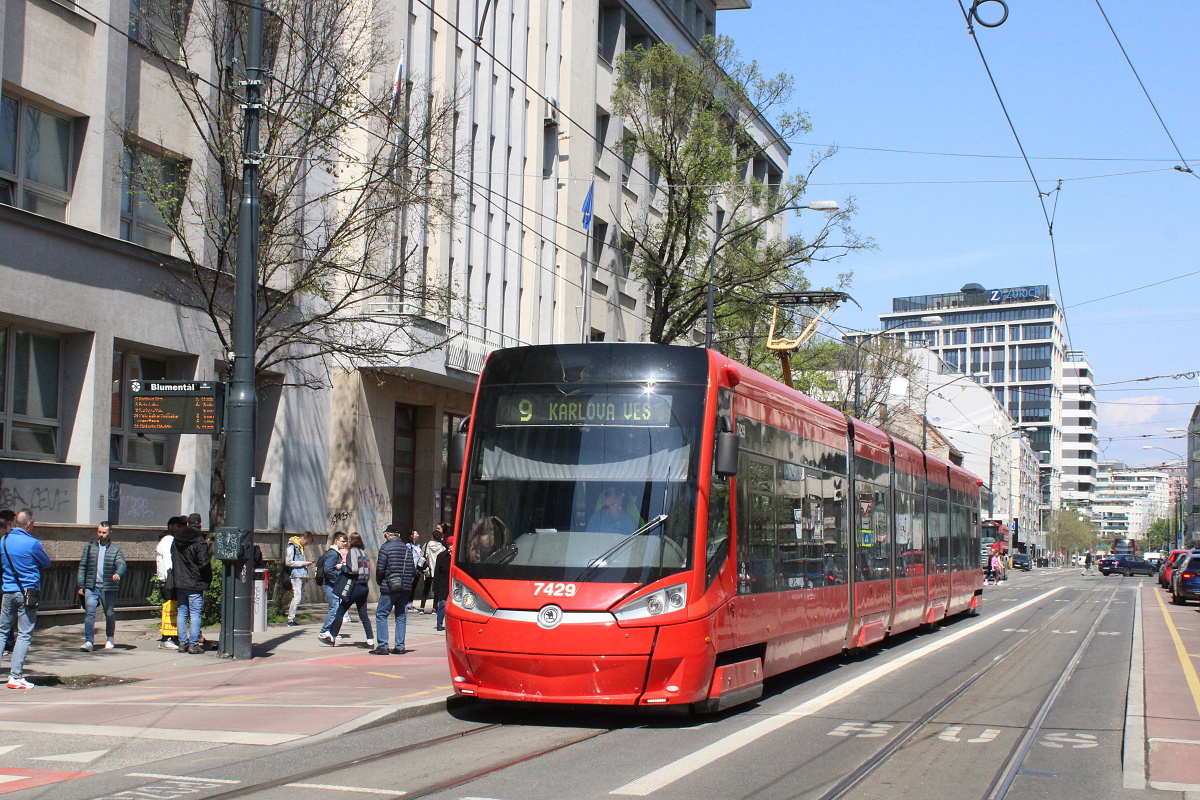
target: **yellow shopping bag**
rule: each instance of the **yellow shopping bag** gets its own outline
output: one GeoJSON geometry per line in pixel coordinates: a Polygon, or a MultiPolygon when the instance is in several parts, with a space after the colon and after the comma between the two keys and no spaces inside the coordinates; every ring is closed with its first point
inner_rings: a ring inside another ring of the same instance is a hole
{"type": "Polygon", "coordinates": [[[177,618],[178,602],[173,599],[163,602],[161,616],[161,633],[163,637],[175,637],[178,635],[177,624],[177,618]]]}

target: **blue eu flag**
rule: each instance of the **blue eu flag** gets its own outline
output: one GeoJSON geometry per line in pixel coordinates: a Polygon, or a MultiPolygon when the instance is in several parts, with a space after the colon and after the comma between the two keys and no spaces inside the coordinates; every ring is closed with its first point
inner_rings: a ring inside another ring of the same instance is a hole
{"type": "Polygon", "coordinates": [[[593,214],[594,186],[594,180],[591,183],[582,208],[582,222],[585,232],[590,232],[590,226],[592,222],[593,214]]]}

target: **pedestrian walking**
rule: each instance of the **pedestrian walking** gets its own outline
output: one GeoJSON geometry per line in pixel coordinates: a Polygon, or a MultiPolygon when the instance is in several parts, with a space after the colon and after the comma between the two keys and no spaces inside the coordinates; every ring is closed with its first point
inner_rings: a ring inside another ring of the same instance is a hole
{"type": "Polygon", "coordinates": [[[1080,573],[1085,575],[1090,573],[1092,564],[1092,555],[1090,551],[1085,554],[1084,559],[1084,569],[1080,573]]]}
{"type": "Polygon", "coordinates": [[[345,563],[345,558],[348,553],[348,538],[346,532],[338,531],[333,534],[328,549],[321,557],[317,569],[318,582],[325,594],[329,608],[318,635],[319,642],[331,646],[336,645],[336,638],[330,632],[341,603],[341,598],[336,595],[333,589],[333,584],[345,563]]]}
{"type": "Polygon", "coordinates": [[[10,509],[0,510],[0,536],[6,535],[15,523],[15,518],[16,514],[10,509]]]}
{"type": "Polygon", "coordinates": [[[431,539],[423,545],[421,552],[421,558],[417,561],[418,573],[417,580],[414,585],[414,606],[419,597],[420,601],[420,613],[434,613],[426,610],[426,605],[433,593],[433,576],[437,557],[445,548],[443,543],[447,526],[443,523],[438,523],[431,535],[431,539]]]}
{"type": "Polygon", "coordinates": [[[409,535],[408,545],[412,553],[413,561],[416,566],[417,571],[414,579],[410,601],[408,607],[415,611],[417,610],[415,601],[417,585],[420,579],[421,575],[422,546],[420,540],[420,535],[418,531],[414,530],[409,535]]]}
{"type": "Polygon", "coordinates": [[[115,632],[116,622],[115,605],[121,581],[127,570],[127,564],[122,548],[111,540],[112,527],[109,520],[98,523],[96,540],[86,543],[80,558],[77,576],[77,594],[83,598],[85,611],[84,624],[85,641],[80,649],[90,653],[94,647],[96,611],[99,605],[103,606],[105,617],[105,649],[113,649],[115,645],[115,632]]]}
{"type": "Polygon", "coordinates": [[[330,633],[335,639],[339,636],[343,619],[350,608],[355,606],[359,618],[364,628],[368,646],[374,648],[374,635],[366,607],[369,594],[371,567],[370,560],[365,550],[365,545],[360,535],[353,531],[348,538],[348,552],[337,583],[335,583],[335,592],[340,597],[345,596],[340,605],[334,622],[330,629],[330,633]],[[343,584],[347,580],[350,584],[349,589],[343,589],[343,584]]]}
{"type": "Polygon", "coordinates": [[[166,597],[161,608],[161,615],[159,649],[177,649],[177,617],[178,605],[173,592],[166,589],[167,576],[172,567],[171,552],[175,537],[186,525],[186,517],[174,516],[167,521],[165,530],[156,546],[156,576],[162,589],[161,593],[166,597]]]}
{"type": "Polygon", "coordinates": [[[195,654],[202,653],[201,621],[203,608],[203,592],[209,588],[212,580],[211,551],[201,531],[189,525],[175,536],[172,549],[172,567],[166,584],[173,592],[178,603],[177,620],[180,651],[195,654]]]}
{"type": "Polygon", "coordinates": [[[406,619],[406,609],[411,599],[416,567],[412,549],[402,538],[395,526],[389,526],[384,531],[385,541],[378,551],[375,569],[376,579],[381,591],[376,613],[376,647],[369,652],[376,655],[399,654],[405,653],[406,619]],[[395,648],[389,649],[388,616],[394,613],[395,648]]]}
{"type": "Polygon", "coordinates": [[[31,509],[23,509],[15,514],[13,527],[0,540],[0,569],[3,597],[0,603],[0,655],[4,652],[11,637],[16,636],[16,643],[12,651],[10,671],[7,687],[11,689],[32,689],[35,685],[24,678],[23,667],[35,625],[40,597],[41,570],[49,567],[51,562],[42,545],[32,534],[35,520],[31,509]]]}
{"type": "Polygon", "coordinates": [[[310,560],[306,560],[305,549],[311,542],[312,538],[311,533],[306,531],[297,536],[291,537],[285,551],[285,566],[288,570],[289,579],[292,595],[287,614],[288,626],[299,626],[295,619],[302,596],[304,580],[309,577],[309,567],[314,563],[310,560]]]}
{"type": "Polygon", "coordinates": [[[454,538],[450,536],[446,538],[444,547],[437,557],[434,569],[433,578],[434,606],[436,614],[436,630],[444,632],[445,608],[449,596],[450,584],[449,572],[452,559],[454,538]]]}

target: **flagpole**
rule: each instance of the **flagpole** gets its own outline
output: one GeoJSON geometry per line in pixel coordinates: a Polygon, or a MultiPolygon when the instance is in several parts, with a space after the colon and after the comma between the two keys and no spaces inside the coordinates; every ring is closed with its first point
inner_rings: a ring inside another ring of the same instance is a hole
{"type": "Polygon", "coordinates": [[[590,339],[589,331],[590,313],[590,269],[591,235],[590,231],[593,219],[594,191],[595,183],[593,179],[590,184],[582,209],[582,223],[585,233],[584,248],[582,256],[581,295],[580,315],[581,319],[581,343],[587,343],[590,339]]]}

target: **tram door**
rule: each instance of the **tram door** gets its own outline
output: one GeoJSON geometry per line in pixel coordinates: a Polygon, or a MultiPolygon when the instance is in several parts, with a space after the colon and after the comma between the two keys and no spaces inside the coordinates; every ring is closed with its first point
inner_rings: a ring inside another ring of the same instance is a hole
{"type": "Polygon", "coordinates": [[[743,453],[740,460],[738,476],[737,553],[737,573],[738,598],[734,601],[736,610],[736,640],[738,646],[764,641],[772,623],[769,610],[772,606],[770,595],[776,591],[776,576],[775,463],[771,460],[743,453]]]}

